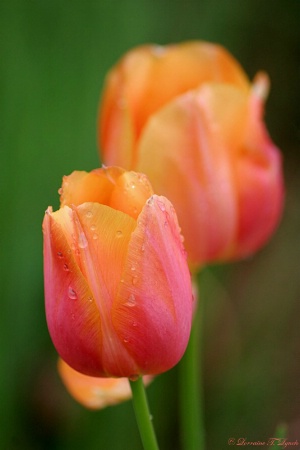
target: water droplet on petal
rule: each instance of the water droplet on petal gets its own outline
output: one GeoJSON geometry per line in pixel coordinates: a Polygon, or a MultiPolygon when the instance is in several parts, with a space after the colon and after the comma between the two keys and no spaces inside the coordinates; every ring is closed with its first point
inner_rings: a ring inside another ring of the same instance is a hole
{"type": "Polygon", "coordinates": [[[83,249],[84,247],[85,249],[88,245],[88,242],[86,237],[84,233],[82,232],[80,232],[78,239],[78,246],[83,249]]]}
{"type": "Polygon", "coordinates": [[[135,285],[137,284],[138,278],[139,277],[135,276],[132,278],[132,284],[135,285]]]}
{"type": "Polygon", "coordinates": [[[58,189],[58,194],[61,195],[63,194],[63,189],[61,188],[58,189]]]}
{"type": "Polygon", "coordinates": [[[61,258],[62,260],[63,256],[62,252],[57,252],[57,255],[60,260],[61,258]]]}
{"type": "Polygon", "coordinates": [[[96,240],[98,239],[98,234],[96,233],[93,234],[93,239],[96,240]]]}
{"type": "Polygon", "coordinates": [[[116,237],[118,238],[122,237],[123,234],[121,230],[118,230],[116,233],[116,237]]]}
{"type": "Polygon", "coordinates": [[[154,56],[158,57],[162,57],[166,52],[166,48],[165,46],[157,45],[153,45],[151,49],[154,56]]]}
{"type": "Polygon", "coordinates": [[[133,327],[137,327],[137,323],[135,322],[133,322],[132,325],[133,327]]]}
{"type": "Polygon", "coordinates": [[[139,377],[139,375],[135,374],[131,375],[130,374],[129,379],[132,381],[137,381],[139,377]]]}
{"type": "Polygon", "coordinates": [[[124,343],[128,343],[129,341],[129,339],[128,338],[124,338],[123,341],[124,343]]]}
{"type": "Polygon", "coordinates": [[[142,253],[143,252],[145,251],[145,246],[146,245],[142,244],[141,249],[142,253]]]}
{"type": "Polygon", "coordinates": [[[134,307],[136,304],[136,300],[134,295],[132,294],[130,294],[126,303],[126,306],[130,307],[134,307]]]}
{"type": "Polygon", "coordinates": [[[89,218],[91,218],[93,215],[91,211],[87,211],[86,213],[86,217],[89,218]]]}
{"type": "Polygon", "coordinates": [[[68,297],[73,300],[76,300],[77,298],[77,294],[75,290],[70,286],[69,285],[68,292],[68,297]]]}
{"type": "Polygon", "coordinates": [[[91,303],[93,302],[93,297],[90,296],[90,298],[89,296],[87,300],[91,303]]]}
{"type": "Polygon", "coordinates": [[[93,225],[92,224],[90,228],[93,232],[96,228],[96,225],[94,224],[93,225]]]}
{"type": "Polygon", "coordinates": [[[64,271],[67,271],[68,273],[69,269],[69,268],[67,264],[64,264],[63,267],[64,271]]]}

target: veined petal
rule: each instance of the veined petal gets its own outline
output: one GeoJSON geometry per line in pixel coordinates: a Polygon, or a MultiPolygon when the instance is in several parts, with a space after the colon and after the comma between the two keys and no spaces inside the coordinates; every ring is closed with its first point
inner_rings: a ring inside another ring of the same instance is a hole
{"type": "MultiPolygon", "coordinates": [[[[185,245],[191,263],[212,260],[226,254],[231,243],[236,234],[237,220],[237,202],[234,173],[232,169],[231,157],[228,153],[227,143],[220,129],[220,125],[216,119],[216,112],[209,107],[214,99],[214,85],[205,85],[200,89],[177,98],[153,116],[146,126],[139,145],[139,158],[136,170],[146,173],[152,183],[155,192],[164,195],[173,202],[185,240],[185,245]]],[[[227,116],[228,124],[234,121],[227,116]]]]}
{"type": "Polygon", "coordinates": [[[92,375],[97,374],[103,370],[101,357],[102,347],[102,339],[101,318],[88,285],[77,264],[72,250],[60,224],[56,220],[49,208],[43,221],[44,243],[44,263],[45,297],[46,314],[49,331],[54,344],[58,352],[64,360],[78,371],[92,375]]]}
{"type": "Polygon", "coordinates": [[[102,348],[102,361],[106,371],[101,375],[126,376],[132,373],[132,367],[136,367],[127,352],[123,342],[116,334],[112,323],[111,314],[112,305],[115,298],[125,264],[128,246],[132,233],[136,227],[136,221],[129,216],[120,211],[115,210],[109,207],[95,203],[85,203],[72,209],[75,234],[75,242],[78,242],[77,256],[78,264],[91,290],[100,314],[104,338],[102,348]]]}
{"type": "Polygon", "coordinates": [[[148,201],[138,219],[138,225],[132,235],[129,245],[128,254],[119,289],[112,311],[112,319],[116,331],[137,364],[141,373],[155,374],[169,369],[177,363],[183,354],[188,341],[191,323],[192,297],[190,276],[186,263],[186,256],[182,243],[176,216],[174,209],[168,200],[154,195],[148,201]]]}

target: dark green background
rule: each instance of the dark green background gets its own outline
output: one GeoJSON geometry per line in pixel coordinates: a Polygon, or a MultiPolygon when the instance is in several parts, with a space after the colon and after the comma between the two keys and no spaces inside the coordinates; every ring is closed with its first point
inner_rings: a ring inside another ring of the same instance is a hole
{"type": "MultiPolygon", "coordinates": [[[[181,0],[68,1],[64,0],[9,0],[0,3],[0,20],[1,82],[0,86],[1,166],[1,222],[0,391],[0,450],[82,450],[135,450],[141,447],[130,402],[98,412],[87,412],[68,396],[56,373],[56,354],[48,335],[44,314],[41,223],[46,206],[58,207],[58,191],[62,176],[76,169],[91,170],[99,165],[96,141],[96,120],[100,92],[106,72],[123,53],[132,47],[147,42],[162,44],[191,39],[203,39],[223,44],[238,58],[251,78],[262,68],[269,73],[272,85],[266,112],[266,119],[271,135],[283,152],[287,192],[286,207],[281,225],[270,243],[251,260],[206,271],[201,280],[201,296],[205,304],[205,359],[204,364],[207,442],[210,450],[226,449],[229,437],[264,440],[273,435],[276,424],[282,420],[289,424],[291,439],[300,439],[300,242],[299,117],[300,43],[299,34],[300,0],[181,0]]],[[[155,380],[148,392],[161,449],[174,450],[180,449],[177,407],[177,368],[155,380]]]]}

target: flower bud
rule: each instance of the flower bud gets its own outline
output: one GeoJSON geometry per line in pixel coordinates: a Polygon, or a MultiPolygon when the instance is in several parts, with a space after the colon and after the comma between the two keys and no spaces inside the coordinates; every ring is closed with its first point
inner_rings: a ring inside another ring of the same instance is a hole
{"type": "Polygon", "coordinates": [[[100,114],[99,134],[103,160],[109,164],[120,164],[127,168],[147,174],[156,192],[170,199],[176,210],[184,238],[189,261],[193,265],[244,258],[258,250],[270,237],[280,219],[284,195],[281,154],[268,135],[263,119],[264,101],[268,93],[269,81],[265,74],[258,74],[252,86],[239,65],[227,51],[220,46],[201,42],[190,42],[166,47],[143,46],[129,52],[109,73],[104,91],[100,114]]]}
{"type": "Polygon", "coordinates": [[[114,167],[95,170],[91,172],[74,172],[63,180],[60,209],[54,213],[50,206],[46,212],[43,224],[44,238],[44,265],[46,316],[50,334],[57,351],[65,362],[77,371],[90,376],[103,377],[132,377],[145,374],[158,374],[171,368],[179,361],[185,350],[190,333],[192,310],[191,281],[176,215],[173,207],[166,198],[154,195],[146,176],[114,167]]]}

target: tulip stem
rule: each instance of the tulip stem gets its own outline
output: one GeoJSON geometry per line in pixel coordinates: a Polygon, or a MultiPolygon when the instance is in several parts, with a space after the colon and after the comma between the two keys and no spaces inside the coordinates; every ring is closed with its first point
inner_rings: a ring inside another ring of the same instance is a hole
{"type": "Polygon", "coordinates": [[[129,380],[132,392],[133,405],[138,426],[141,438],[143,444],[144,450],[159,450],[153,425],[152,421],[152,417],[150,413],[146,394],[144,386],[142,377],[140,377],[134,381],[129,380]]]}
{"type": "Polygon", "coordinates": [[[205,446],[205,439],[203,409],[203,394],[201,366],[202,364],[201,358],[202,352],[202,309],[198,303],[196,312],[194,317],[190,340],[186,352],[179,365],[179,387],[180,403],[181,437],[183,450],[204,450],[205,446]]]}

